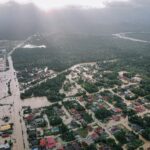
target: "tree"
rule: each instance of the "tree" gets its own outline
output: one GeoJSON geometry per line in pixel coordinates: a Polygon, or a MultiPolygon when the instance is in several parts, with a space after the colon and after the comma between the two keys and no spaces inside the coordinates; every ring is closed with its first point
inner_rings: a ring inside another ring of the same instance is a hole
{"type": "Polygon", "coordinates": [[[121,129],[121,130],[115,133],[114,135],[115,137],[121,144],[125,144],[127,142],[125,136],[126,138],[126,132],[125,131],[121,129]]]}
{"type": "Polygon", "coordinates": [[[147,128],[143,130],[142,135],[146,140],[150,141],[150,128],[147,128]]]}
{"type": "Polygon", "coordinates": [[[58,125],[62,123],[62,119],[61,118],[57,116],[52,116],[54,117],[50,117],[49,120],[51,125],[54,126],[58,125]]]}
{"type": "Polygon", "coordinates": [[[69,130],[65,124],[63,122],[59,127],[60,131],[62,134],[65,133],[69,130]]]}
{"type": "Polygon", "coordinates": [[[95,113],[96,118],[97,118],[101,120],[103,120],[111,116],[112,114],[110,111],[105,108],[104,108],[97,110],[95,113]]]}
{"type": "Polygon", "coordinates": [[[130,116],[128,119],[131,123],[136,124],[142,127],[144,126],[143,119],[140,117],[136,115],[132,115],[134,116],[130,116]]]}

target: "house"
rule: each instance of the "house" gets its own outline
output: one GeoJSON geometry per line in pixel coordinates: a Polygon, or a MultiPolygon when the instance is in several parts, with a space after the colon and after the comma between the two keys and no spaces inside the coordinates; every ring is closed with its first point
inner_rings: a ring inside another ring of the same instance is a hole
{"type": "Polygon", "coordinates": [[[55,127],[51,128],[52,135],[53,134],[55,134],[59,133],[60,129],[59,131],[59,127],[55,127]]]}
{"type": "Polygon", "coordinates": [[[10,145],[7,143],[5,144],[1,146],[0,145],[0,150],[11,150],[10,145]]]}
{"type": "Polygon", "coordinates": [[[0,144],[0,150],[11,150],[10,144],[6,141],[5,140],[4,144],[0,144]]]}
{"type": "Polygon", "coordinates": [[[116,121],[120,121],[121,117],[119,116],[112,116],[112,119],[116,121]]]}
{"type": "Polygon", "coordinates": [[[122,113],[122,109],[118,108],[114,108],[113,111],[115,113],[122,113]]]}
{"type": "Polygon", "coordinates": [[[99,135],[95,132],[94,131],[91,135],[91,138],[95,141],[99,139],[99,135]]]}
{"type": "Polygon", "coordinates": [[[99,106],[99,109],[103,109],[104,107],[103,103],[102,105],[101,103],[99,106]]]}
{"type": "Polygon", "coordinates": [[[40,150],[37,148],[32,148],[32,150],[40,150]]]}
{"type": "Polygon", "coordinates": [[[131,82],[136,83],[141,81],[142,79],[139,77],[133,77],[131,80],[131,82]]]}
{"type": "Polygon", "coordinates": [[[100,144],[99,149],[100,150],[110,150],[112,149],[108,146],[103,144],[100,144]]]}
{"type": "Polygon", "coordinates": [[[71,127],[73,128],[80,127],[80,125],[74,120],[72,120],[70,124],[71,127]]]}
{"type": "Polygon", "coordinates": [[[28,121],[32,121],[33,119],[33,115],[26,115],[25,114],[24,119],[28,121]]]}
{"type": "Polygon", "coordinates": [[[46,142],[47,140],[46,147],[47,149],[51,149],[55,147],[56,147],[57,142],[55,140],[53,137],[47,137],[46,142]]]}
{"type": "Polygon", "coordinates": [[[42,118],[38,118],[34,120],[36,124],[39,124],[44,122],[46,121],[42,118]]]}
{"type": "Polygon", "coordinates": [[[87,127],[89,132],[91,132],[93,130],[92,126],[88,125],[87,127]]]}
{"type": "Polygon", "coordinates": [[[142,106],[137,106],[136,105],[135,110],[137,113],[145,111],[144,107],[142,106]]]}
{"type": "Polygon", "coordinates": [[[10,124],[6,125],[0,126],[0,132],[5,131],[12,129],[12,126],[10,124]]]}
{"type": "Polygon", "coordinates": [[[64,150],[64,146],[61,145],[63,144],[58,143],[56,147],[57,150],[64,150]]]}
{"type": "Polygon", "coordinates": [[[98,134],[100,134],[104,132],[106,130],[101,127],[99,127],[95,129],[95,132],[98,134]]]}
{"type": "Polygon", "coordinates": [[[94,143],[93,138],[92,140],[91,136],[89,136],[83,140],[87,145],[90,145],[94,143]]]}
{"type": "Polygon", "coordinates": [[[80,102],[84,101],[83,97],[81,97],[78,99],[80,102]]]}
{"type": "Polygon", "coordinates": [[[73,149],[72,145],[67,145],[65,148],[65,150],[73,150],[73,149]]]}
{"type": "Polygon", "coordinates": [[[72,145],[74,150],[81,150],[81,149],[80,145],[76,142],[73,142],[72,145]]]}
{"type": "Polygon", "coordinates": [[[40,146],[42,147],[46,147],[46,140],[45,139],[41,139],[40,142],[40,146]]]}

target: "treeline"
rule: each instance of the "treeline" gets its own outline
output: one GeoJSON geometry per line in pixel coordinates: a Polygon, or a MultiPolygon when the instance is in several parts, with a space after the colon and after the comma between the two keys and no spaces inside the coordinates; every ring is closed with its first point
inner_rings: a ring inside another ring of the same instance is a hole
{"type": "Polygon", "coordinates": [[[124,59],[124,61],[123,62],[119,62],[119,64],[116,64],[116,67],[123,66],[129,67],[130,69],[130,65],[135,66],[139,68],[148,68],[149,60],[149,46],[145,44],[137,43],[129,41],[118,39],[114,39],[110,36],[85,36],[81,35],[71,35],[67,37],[62,38],[58,43],[51,43],[51,40],[45,38],[45,43],[47,44],[47,48],[38,48],[30,49],[20,48],[16,50],[13,54],[13,59],[14,65],[17,70],[23,70],[26,68],[40,67],[47,66],[51,69],[58,71],[61,71],[75,64],[83,62],[98,61],[102,62],[103,60],[107,60],[119,58],[120,60],[124,59]],[[143,58],[140,56],[144,56],[143,58]]]}

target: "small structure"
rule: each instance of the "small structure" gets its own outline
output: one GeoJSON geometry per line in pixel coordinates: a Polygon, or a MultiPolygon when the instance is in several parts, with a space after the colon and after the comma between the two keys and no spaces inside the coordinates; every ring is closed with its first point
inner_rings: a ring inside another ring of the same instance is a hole
{"type": "Polygon", "coordinates": [[[46,147],[46,140],[45,139],[41,139],[40,141],[40,145],[42,148],[46,147]]]}
{"type": "Polygon", "coordinates": [[[12,129],[12,127],[9,123],[8,125],[4,125],[0,127],[0,132],[5,131],[12,129]]]}
{"type": "Polygon", "coordinates": [[[54,138],[50,137],[49,137],[45,140],[47,141],[46,146],[47,149],[51,149],[55,147],[56,147],[56,142],[54,138]]]}

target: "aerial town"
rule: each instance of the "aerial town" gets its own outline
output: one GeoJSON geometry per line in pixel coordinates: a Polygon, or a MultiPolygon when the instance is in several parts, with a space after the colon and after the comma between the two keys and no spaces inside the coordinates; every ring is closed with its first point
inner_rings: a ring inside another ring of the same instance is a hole
{"type": "MultiPolygon", "coordinates": [[[[29,150],[29,149],[36,150],[40,149],[61,150],[72,150],[70,149],[78,150],[82,149],[93,150],[97,149],[101,150],[110,149],[114,150],[127,149],[131,150],[138,149],[150,149],[149,132],[146,128],[149,126],[150,112],[150,105],[149,96],[145,96],[144,91],[140,93],[138,90],[141,85],[142,77],[138,74],[133,74],[124,70],[121,70],[117,72],[106,69],[106,66],[118,61],[116,60],[111,60],[109,61],[104,61],[102,64],[94,62],[77,64],[62,72],[55,72],[45,67],[44,70],[36,68],[30,74],[29,82],[18,84],[17,77],[19,81],[23,73],[16,75],[12,65],[10,63],[11,70],[7,73],[1,71],[1,82],[8,91],[1,97],[0,118],[0,140],[3,144],[0,146],[10,147],[14,150],[17,145],[17,140],[23,142],[24,149],[29,150]],[[61,101],[50,100],[45,96],[40,97],[33,94],[27,98],[25,96],[26,91],[35,88],[47,82],[47,80],[52,80],[65,72],[65,78],[59,91],[60,94],[65,95],[61,101]],[[14,90],[18,89],[18,92],[21,91],[21,99],[23,94],[23,99],[21,100],[19,95],[10,90],[10,83],[14,81],[15,86],[14,90]],[[18,137],[19,128],[21,133],[21,138],[17,139],[16,132],[18,137]],[[15,127],[14,122],[19,122],[19,126],[15,127]],[[15,102],[12,98],[16,98],[21,102],[15,102]],[[17,118],[12,115],[16,112],[17,118]],[[9,74],[12,74],[13,78],[10,78],[9,74]]],[[[9,63],[13,62],[8,58],[9,63]]]]}
{"type": "Polygon", "coordinates": [[[0,0],[0,150],[150,150],[150,0],[0,0]]]}

